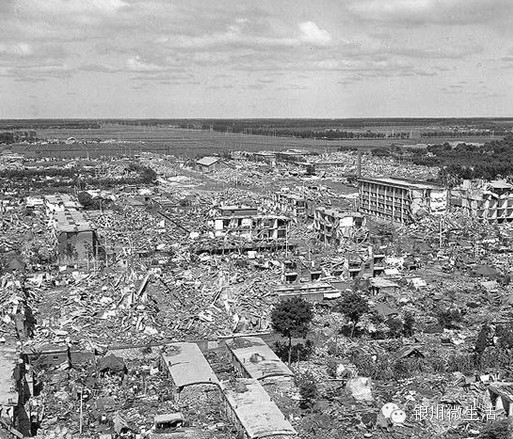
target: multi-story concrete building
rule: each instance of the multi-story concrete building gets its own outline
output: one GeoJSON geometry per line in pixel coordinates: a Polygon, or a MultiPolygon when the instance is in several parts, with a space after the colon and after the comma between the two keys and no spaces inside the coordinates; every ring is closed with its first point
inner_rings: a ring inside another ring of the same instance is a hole
{"type": "Polygon", "coordinates": [[[500,180],[489,182],[476,181],[472,182],[467,180],[459,187],[451,191],[451,204],[457,207],[464,209],[470,215],[484,221],[500,223],[513,221],[513,186],[505,181],[500,180]]]}
{"type": "Polygon", "coordinates": [[[56,211],[50,219],[50,223],[54,231],[57,242],[57,250],[61,261],[69,263],[77,263],[82,264],[98,256],[99,247],[99,243],[94,225],[86,218],[82,212],[72,210],[56,211]]]}
{"type": "Polygon", "coordinates": [[[305,197],[287,192],[280,191],[282,192],[276,192],[272,195],[271,208],[276,211],[293,218],[296,220],[307,220],[307,201],[305,197]]]}
{"type": "Polygon", "coordinates": [[[410,223],[425,215],[442,215],[447,211],[448,199],[448,192],[445,188],[433,184],[394,178],[360,178],[359,183],[359,191],[358,208],[359,212],[388,221],[402,223],[410,223]]]}
{"type": "Polygon", "coordinates": [[[358,236],[364,236],[366,232],[366,222],[365,218],[361,213],[348,211],[347,212],[332,208],[318,207],[314,213],[314,229],[317,231],[318,237],[322,242],[335,245],[339,245],[343,239],[352,239],[358,236]]]}
{"type": "Polygon", "coordinates": [[[254,241],[274,241],[283,239],[287,239],[290,218],[284,216],[270,215],[240,215],[221,216],[217,216],[209,221],[209,226],[211,227],[214,237],[239,237],[254,241]]]}

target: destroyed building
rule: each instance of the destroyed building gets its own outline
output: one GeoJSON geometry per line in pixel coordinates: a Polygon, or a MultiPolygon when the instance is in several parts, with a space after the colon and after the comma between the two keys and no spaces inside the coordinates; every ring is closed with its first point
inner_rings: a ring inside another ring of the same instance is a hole
{"type": "Polygon", "coordinates": [[[510,222],[513,221],[513,185],[503,180],[497,180],[489,182],[475,181],[465,180],[461,186],[456,188],[451,191],[451,204],[462,209],[471,216],[487,222],[496,223],[510,222]]]}
{"type": "Polygon", "coordinates": [[[358,208],[359,212],[381,219],[399,223],[408,224],[426,215],[442,215],[447,211],[448,197],[447,190],[434,184],[417,182],[398,178],[360,178],[359,183],[359,191],[358,208]]]}
{"type": "Polygon", "coordinates": [[[46,195],[44,198],[45,212],[47,216],[50,216],[57,212],[61,212],[65,210],[78,210],[83,207],[77,199],[68,194],[62,194],[58,193],[60,194],[46,195]]]}
{"type": "Polygon", "coordinates": [[[256,208],[247,206],[222,206],[214,209],[213,216],[208,222],[214,237],[239,237],[254,241],[273,241],[287,238],[290,219],[286,216],[272,215],[261,215],[256,208]]]}
{"type": "Polygon", "coordinates": [[[195,170],[202,172],[207,173],[226,168],[228,165],[219,157],[203,157],[195,162],[195,170]]]}
{"type": "Polygon", "coordinates": [[[282,213],[284,215],[290,216],[296,220],[307,220],[307,202],[306,197],[282,191],[276,192],[272,195],[271,208],[275,211],[282,213]]]}
{"type": "Polygon", "coordinates": [[[100,246],[94,225],[88,220],[82,212],[71,210],[65,210],[63,211],[58,211],[52,215],[50,222],[52,228],[57,242],[57,249],[60,260],[69,263],[76,263],[83,264],[87,261],[93,258],[98,258],[100,246]]]}
{"type": "Polygon", "coordinates": [[[365,217],[360,212],[347,212],[334,208],[318,207],[314,213],[314,227],[321,242],[338,246],[345,239],[351,239],[359,237],[364,239],[367,234],[366,223],[365,217]]]}

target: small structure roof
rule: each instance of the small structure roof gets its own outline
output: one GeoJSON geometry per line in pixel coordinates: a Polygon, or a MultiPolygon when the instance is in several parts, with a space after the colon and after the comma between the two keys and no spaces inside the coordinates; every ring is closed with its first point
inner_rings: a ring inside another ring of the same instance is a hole
{"type": "Polygon", "coordinates": [[[381,288],[399,288],[398,284],[385,278],[377,277],[375,277],[370,279],[370,283],[371,287],[383,289],[381,288]]]}
{"type": "Polygon", "coordinates": [[[513,185],[512,185],[505,180],[494,180],[489,183],[489,187],[496,189],[509,190],[513,189],[513,185]]]}
{"type": "Polygon", "coordinates": [[[222,159],[219,157],[204,157],[200,159],[196,161],[196,163],[203,166],[210,166],[216,163],[222,159]]]}
{"type": "Polygon", "coordinates": [[[159,415],[155,415],[154,420],[155,423],[162,423],[166,422],[183,421],[184,419],[184,415],[180,412],[174,412],[176,413],[163,414],[159,415]]]}
{"type": "Polygon", "coordinates": [[[250,377],[258,380],[274,376],[294,376],[293,372],[286,366],[261,338],[257,337],[244,337],[235,339],[226,342],[228,347],[237,360],[242,366],[250,377]]]}
{"type": "Polygon", "coordinates": [[[194,343],[181,342],[170,344],[166,346],[166,352],[162,354],[163,359],[175,384],[179,389],[190,385],[201,384],[214,384],[219,386],[219,381],[217,377],[197,345],[194,343]]]}
{"type": "Polygon", "coordinates": [[[283,414],[271,399],[269,395],[261,384],[256,379],[237,379],[234,383],[230,382],[226,383],[225,392],[226,400],[236,415],[239,421],[246,432],[248,439],[254,439],[278,436],[296,436],[296,432],[292,426],[285,418],[283,414]]]}
{"type": "Polygon", "coordinates": [[[51,195],[46,195],[44,198],[46,203],[51,204],[57,204],[62,203],[65,207],[72,208],[81,208],[83,207],[80,202],[69,194],[53,194],[51,195]]]}
{"type": "Polygon", "coordinates": [[[123,359],[112,354],[102,358],[98,362],[98,370],[101,372],[105,371],[118,372],[126,372],[127,368],[123,359]]]}
{"type": "Polygon", "coordinates": [[[79,211],[70,210],[61,211],[55,212],[54,217],[53,215],[54,229],[58,232],[73,232],[90,231],[94,230],[92,223],[85,217],[83,213],[79,211]]]}

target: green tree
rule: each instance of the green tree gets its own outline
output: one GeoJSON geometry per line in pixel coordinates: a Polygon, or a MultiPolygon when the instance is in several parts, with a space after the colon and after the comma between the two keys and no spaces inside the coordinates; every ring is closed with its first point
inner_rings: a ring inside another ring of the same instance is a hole
{"type": "Polygon", "coordinates": [[[288,350],[289,348],[288,362],[290,365],[292,350],[292,337],[305,337],[308,331],[310,323],[313,318],[313,312],[312,305],[299,297],[280,301],[274,308],[271,315],[271,323],[274,330],[288,339],[288,350]]]}
{"type": "Polygon", "coordinates": [[[342,299],[334,306],[333,311],[341,313],[345,315],[353,324],[351,333],[351,337],[353,336],[355,327],[358,322],[363,315],[369,311],[369,307],[367,301],[360,294],[356,293],[352,293],[347,295],[342,299]]]}

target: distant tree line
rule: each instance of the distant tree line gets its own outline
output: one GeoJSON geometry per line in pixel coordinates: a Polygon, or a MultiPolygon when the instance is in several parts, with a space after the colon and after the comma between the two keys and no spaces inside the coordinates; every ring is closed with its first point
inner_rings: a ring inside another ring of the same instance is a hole
{"type": "Polygon", "coordinates": [[[11,144],[26,141],[32,142],[37,140],[36,131],[6,131],[4,132],[0,132],[0,144],[11,144]]]}
{"type": "Polygon", "coordinates": [[[459,137],[463,136],[468,137],[476,137],[491,136],[492,134],[496,136],[504,136],[508,134],[508,131],[502,129],[490,131],[491,130],[457,130],[445,131],[441,130],[433,131],[420,132],[420,138],[446,137],[459,137]]]}
{"type": "MultiPolygon", "coordinates": [[[[232,124],[218,123],[209,125],[203,124],[201,129],[227,133],[236,133],[258,135],[282,137],[309,138],[323,139],[328,140],[351,139],[381,139],[385,138],[406,139],[410,137],[410,132],[396,132],[390,133],[370,131],[371,130],[361,131],[351,131],[332,128],[325,128],[318,130],[302,128],[266,126],[249,126],[245,123],[236,123],[232,124]]],[[[184,125],[180,125],[181,128],[189,128],[189,122],[184,125]]]]}
{"type": "Polygon", "coordinates": [[[5,130],[9,131],[14,130],[24,130],[31,129],[29,130],[44,129],[96,129],[101,128],[101,124],[99,122],[91,120],[74,120],[52,119],[36,119],[32,120],[6,120],[0,121],[0,130],[5,130]]]}
{"type": "Polygon", "coordinates": [[[441,168],[439,174],[439,181],[445,184],[455,180],[480,178],[488,180],[513,176],[513,135],[510,134],[501,140],[494,140],[483,145],[477,145],[462,143],[452,148],[448,143],[427,146],[427,149],[420,150],[393,147],[372,149],[373,156],[387,156],[396,157],[401,154],[414,164],[432,167],[436,166],[441,168]]]}
{"type": "Polygon", "coordinates": [[[65,182],[70,185],[84,189],[87,187],[97,187],[108,188],[123,185],[127,185],[150,184],[156,181],[157,175],[155,171],[149,167],[134,163],[131,163],[127,169],[127,171],[139,174],[135,177],[123,177],[119,178],[105,177],[98,177],[86,174],[84,169],[79,167],[71,168],[50,168],[28,169],[8,169],[0,170],[0,180],[4,180],[6,185],[12,187],[25,187],[30,186],[35,188],[54,187],[60,186],[65,182]],[[55,178],[49,181],[47,177],[55,178]]]}

